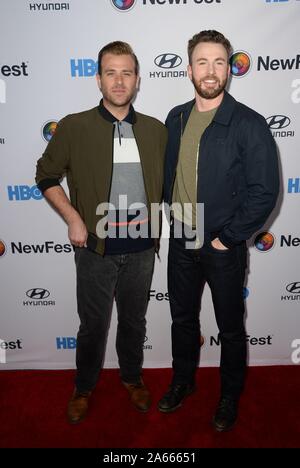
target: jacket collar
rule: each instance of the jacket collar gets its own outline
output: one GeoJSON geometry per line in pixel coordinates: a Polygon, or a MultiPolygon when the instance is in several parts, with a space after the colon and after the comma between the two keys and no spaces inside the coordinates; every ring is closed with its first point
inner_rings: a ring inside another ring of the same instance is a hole
{"type": "MultiPolygon", "coordinates": [[[[225,89],[223,99],[212,121],[214,121],[223,125],[229,125],[236,103],[236,101],[225,89]]],[[[183,119],[184,127],[189,117],[193,107],[195,104],[196,100],[194,99],[178,107],[178,115],[183,115],[183,119]]]]}
{"type": "MultiPolygon", "coordinates": [[[[114,116],[114,115],[110,113],[103,103],[103,99],[101,99],[101,100],[98,107],[99,112],[102,117],[109,122],[113,123],[117,121],[119,120],[114,116]]],[[[130,103],[130,107],[129,112],[125,118],[122,120],[131,124],[137,123],[136,122],[136,114],[134,109],[132,105],[130,103]]]]}
{"type": "Polygon", "coordinates": [[[218,123],[228,126],[231,120],[234,109],[236,104],[236,100],[225,90],[223,99],[215,115],[213,120],[218,123]]]}

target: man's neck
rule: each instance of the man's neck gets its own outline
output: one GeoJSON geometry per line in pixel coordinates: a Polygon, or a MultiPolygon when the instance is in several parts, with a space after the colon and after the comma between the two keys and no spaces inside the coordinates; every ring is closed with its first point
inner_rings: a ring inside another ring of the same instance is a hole
{"type": "Polygon", "coordinates": [[[120,107],[115,106],[108,103],[103,99],[103,104],[106,109],[119,121],[121,121],[125,119],[129,112],[130,108],[130,103],[120,107]]]}
{"type": "Polygon", "coordinates": [[[202,97],[197,93],[195,94],[196,102],[196,107],[199,112],[204,112],[209,111],[216,108],[220,105],[222,101],[224,96],[224,92],[223,91],[220,95],[213,99],[207,99],[202,97]]]}

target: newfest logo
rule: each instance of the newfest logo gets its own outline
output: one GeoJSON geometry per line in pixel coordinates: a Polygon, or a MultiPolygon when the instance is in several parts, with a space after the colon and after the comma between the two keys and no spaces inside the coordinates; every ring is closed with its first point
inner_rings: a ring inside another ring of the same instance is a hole
{"type": "Polygon", "coordinates": [[[5,364],[7,361],[7,355],[6,351],[9,350],[21,350],[22,348],[21,339],[17,339],[16,341],[5,341],[1,339],[0,340],[0,363],[1,363],[5,364]]]}
{"type": "MultiPolygon", "coordinates": [[[[250,335],[246,335],[246,342],[250,344],[248,345],[255,346],[272,346],[273,335],[269,335],[263,336],[258,337],[250,335]]],[[[215,336],[210,336],[209,343],[210,346],[220,346],[221,344],[220,338],[215,336]]],[[[203,341],[206,342],[206,339],[203,341]]]]}
{"type": "Polygon", "coordinates": [[[36,12],[43,11],[62,11],[69,10],[69,8],[70,4],[68,3],[54,2],[56,3],[49,2],[51,3],[31,3],[30,1],[29,6],[29,10],[32,11],[36,12]]]}
{"type": "Polygon", "coordinates": [[[174,53],[163,53],[155,57],[154,62],[158,69],[161,69],[158,71],[149,71],[149,78],[183,78],[187,77],[187,71],[182,69],[176,70],[182,63],[182,58],[178,55],[174,53]]]}
{"type": "MultiPolygon", "coordinates": [[[[207,5],[216,3],[219,4],[223,1],[221,0],[139,0],[142,2],[142,6],[152,5],[154,6],[173,5],[181,5],[181,6],[193,3],[198,5],[205,4],[207,5]]],[[[130,11],[134,7],[138,0],[111,0],[112,6],[120,12],[125,12],[130,11]]]]}
{"type": "Polygon", "coordinates": [[[150,290],[148,295],[148,299],[149,301],[153,299],[154,299],[160,302],[166,300],[164,301],[169,301],[169,296],[168,292],[158,292],[155,290],[150,290]]]}
{"type": "MultiPolygon", "coordinates": [[[[269,55],[265,56],[258,56],[257,61],[256,68],[257,72],[266,71],[266,72],[300,70],[300,54],[295,55],[297,56],[291,57],[284,57],[274,58],[269,55]]],[[[252,61],[250,54],[248,52],[241,50],[234,52],[230,58],[231,72],[232,76],[240,78],[246,76],[251,69],[252,61]]],[[[295,99],[300,102],[299,89],[300,84],[300,80],[294,80],[291,87],[296,87],[297,89],[292,96],[292,100],[295,99]]]]}
{"type": "Polygon", "coordinates": [[[20,65],[16,64],[11,65],[5,64],[0,66],[0,72],[3,76],[8,77],[14,76],[12,77],[28,76],[28,70],[27,72],[28,65],[29,64],[23,61],[22,61],[20,65]]]}
{"type": "Polygon", "coordinates": [[[255,238],[254,243],[255,248],[260,252],[267,252],[271,250],[274,246],[275,242],[275,237],[272,233],[263,231],[265,232],[263,232],[259,233],[255,238]]]}
{"type": "Polygon", "coordinates": [[[127,12],[131,10],[135,5],[137,0],[111,0],[111,4],[112,4],[114,8],[121,12],[127,12]]]}
{"type": "Polygon", "coordinates": [[[294,339],[291,344],[291,347],[296,349],[292,352],[291,357],[291,361],[295,364],[300,364],[300,339],[298,338],[299,339],[294,339]]]}
{"type": "Polygon", "coordinates": [[[298,237],[294,237],[290,234],[288,235],[281,235],[280,242],[280,247],[299,247],[300,245],[300,238],[298,237]]]}
{"type": "Polygon", "coordinates": [[[23,306],[55,306],[55,301],[53,300],[45,300],[50,296],[50,292],[46,289],[42,288],[34,288],[27,291],[26,292],[26,296],[30,299],[28,300],[23,300],[23,306]]]}
{"type": "Polygon", "coordinates": [[[290,137],[294,137],[295,133],[294,130],[282,130],[289,127],[291,123],[291,119],[287,116],[279,114],[277,115],[273,115],[265,119],[272,134],[274,138],[275,137],[284,138],[290,137]]]}
{"type": "MultiPolygon", "coordinates": [[[[11,248],[11,254],[15,255],[18,254],[46,254],[55,253],[59,254],[70,253],[74,252],[75,248],[70,244],[58,244],[53,241],[47,241],[42,244],[24,244],[21,242],[11,242],[10,246],[11,248]]],[[[3,241],[0,241],[0,258],[4,255],[6,251],[6,247],[3,241]],[[1,256],[1,251],[3,252],[1,256]]]]}
{"type": "Polygon", "coordinates": [[[236,51],[231,55],[230,59],[231,75],[238,78],[243,77],[250,71],[252,61],[250,56],[247,52],[243,51],[236,51]]]}
{"type": "Polygon", "coordinates": [[[290,293],[290,294],[281,295],[281,301],[296,301],[300,300],[300,282],[292,282],[285,286],[286,291],[290,293]]]}
{"type": "Polygon", "coordinates": [[[6,253],[6,246],[3,240],[0,239],[0,258],[4,256],[6,253]]]}
{"type": "MultiPolygon", "coordinates": [[[[16,64],[11,65],[5,64],[0,64],[0,75],[4,76],[5,77],[13,77],[28,76],[28,72],[27,70],[28,64],[23,61],[20,65],[16,64]]],[[[7,92],[6,83],[4,79],[0,78],[0,104],[5,104],[7,101],[7,92]]],[[[3,142],[0,141],[1,144],[5,143],[3,138],[3,142]]]]}
{"type": "Polygon", "coordinates": [[[43,139],[48,143],[51,139],[55,132],[57,127],[57,121],[53,120],[51,120],[44,123],[41,130],[43,139]]]}

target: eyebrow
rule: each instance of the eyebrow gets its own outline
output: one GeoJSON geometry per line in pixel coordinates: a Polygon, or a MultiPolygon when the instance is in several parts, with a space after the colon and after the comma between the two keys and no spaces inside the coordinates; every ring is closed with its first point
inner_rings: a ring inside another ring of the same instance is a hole
{"type": "MultiPolygon", "coordinates": [[[[127,72],[134,73],[134,69],[122,69],[119,71],[123,72],[127,72]]],[[[102,71],[107,72],[114,72],[118,70],[115,68],[110,68],[102,71]]]]}
{"type": "MultiPolygon", "coordinates": [[[[216,57],[218,58],[214,59],[214,61],[221,61],[226,62],[226,60],[222,57],[216,57]]],[[[208,61],[208,59],[203,57],[202,58],[198,58],[196,61],[196,62],[203,61],[208,61]]]]}

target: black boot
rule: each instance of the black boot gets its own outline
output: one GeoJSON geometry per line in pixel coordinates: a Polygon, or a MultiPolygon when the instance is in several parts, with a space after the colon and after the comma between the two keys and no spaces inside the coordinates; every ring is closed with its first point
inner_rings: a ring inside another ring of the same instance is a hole
{"type": "Polygon", "coordinates": [[[167,412],[171,412],[175,410],[181,406],[184,399],[192,393],[195,389],[195,385],[185,384],[174,384],[170,386],[168,391],[162,398],[158,403],[158,407],[159,411],[167,413],[167,412]]]}
{"type": "Polygon", "coordinates": [[[213,424],[216,430],[220,432],[227,431],[231,429],[235,423],[238,415],[238,400],[230,397],[221,397],[215,414],[213,420],[213,424]]]}

